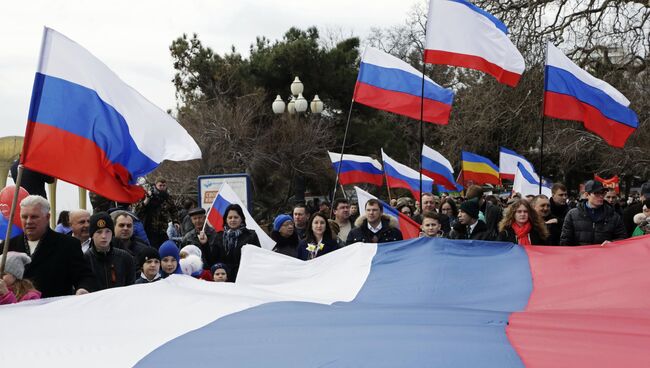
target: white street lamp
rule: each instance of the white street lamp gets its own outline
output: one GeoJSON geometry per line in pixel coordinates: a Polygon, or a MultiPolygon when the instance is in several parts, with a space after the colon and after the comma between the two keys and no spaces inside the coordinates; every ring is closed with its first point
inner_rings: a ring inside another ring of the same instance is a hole
{"type": "Polygon", "coordinates": [[[277,95],[277,96],[273,103],[272,104],[272,109],[275,114],[281,114],[284,112],[285,108],[285,104],[280,95],[277,95]]]}
{"type": "Polygon", "coordinates": [[[323,110],[324,106],[322,101],[319,99],[318,95],[315,95],[314,98],[310,104],[310,108],[312,113],[316,114],[320,114],[323,110]]]}
{"type": "Polygon", "coordinates": [[[298,97],[295,101],[295,108],[296,112],[301,113],[307,112],[306,111],[308,107],[308,104],[307,100],[303,97],[302,93],[299,93],[298,97]]]}
{"type": "Polygon", "coordinates": [[[300,95],[303,91],[304,90],[304,86],[302,82],[300,81],[299,77],[296,76],[290,87],[290,88],[292,95],[296,96],[300,95]]]}
{"type": "Polygon", "coordinates": [[[295,102],[295,101],[294,97],[291,97],[289,102],[287,104],[287,109],[288,113],[292,115],[296,113],[295,102]]]}

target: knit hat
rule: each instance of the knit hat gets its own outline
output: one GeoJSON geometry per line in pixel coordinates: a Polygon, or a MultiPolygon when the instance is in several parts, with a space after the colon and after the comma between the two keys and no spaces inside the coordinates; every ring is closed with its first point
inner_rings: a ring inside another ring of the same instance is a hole
{"type": "Polygon", "coordinates": [[[460,204],[460,210],[464,212],[474,219],[478,219],[479,215],[479,209],[478,202],[475,200],[467,200],[460,204]]]}
{"type": "Polygon", "coordinates": [[[22,280],[24,274],[25,266],[31,262],[31,258],[26,254],[21,252],[16,252],[12,251],[7,253],[5,268],[5,272],[6,272],[14,276],[17,280],[22,280]]]}
{"type": "Polygon", "coordinates": [[[176,270],[173,272],[176,274],[182,274],[180,266],[180,259],[179,250],[175,242],[171,240],[166,240],[168,241],[163,242],[159,249],[160,260],[168,256],[171,256],[175,258],[178,263],[176,270]]]}
{"type": "Polygon", "coordinates": [[[217,269],[224,269],[226,272],[227,275],[228,271],[228,270],[224,263],[216,263],[210,268],[211,274],[214,274],[217,269]]]}
{"type": "Polygon", "coordinates": [[[186,257],[190,255],[195,255],[199,257],[200,259],[202,256],[202,252],[200,248],[193,244],[190,244],[180,249],[179,255],[181,256],[181,259],[186,257]]]}
{"type": "Polygon", "coordinates": [[[91,238],[95,232],[102,229],[107,228],[112,232],[114,231],[114,226],[113,221],[108,213],[104,212],[100,212],[93,214],[90,218],[89,233],[91,238]]]}
{"type": "Polygon", "coordinates": [[[138,256],[138,265],[141,269],[145,262],[151,259],[156,259],[160,260],[161,258],[158,252],[155,248],[151,247],[145,247],[140,253],[138,256]]]}
{"type": "Polygon", "coordinates": [[[279,231],[279,230],[283,224],[287,221],[291,221],[293,220],[292,217],[286,214],[282,214],[280,215],[279,215],[275,218],[273,228],[274,231],[279,231]]]}

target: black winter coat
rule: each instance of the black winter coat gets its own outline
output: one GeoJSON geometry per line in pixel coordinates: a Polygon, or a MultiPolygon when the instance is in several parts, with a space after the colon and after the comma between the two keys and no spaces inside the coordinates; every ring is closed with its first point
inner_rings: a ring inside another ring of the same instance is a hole
{"type": "MultiPolygon", "coordinates": [[[[25,266],[24,278],[31,280],[34,284],[35,288],[40,291],[43,298],[68,295],[74,294],[75,290],[82,288],[90,292],[96,289],[94,276],[81,250],[81,245],[78,239],[56,232],[48,228],[36,249],[31,262],[25,266]]],[[[29,247],[23,234],[10,239],[9,250],[29,254],[29,247]]]]}
{"type": "MultiPolygon", "coordinates": [[[[498,236],[496,240],[499,241],[509,242],[513,243],[518,244],[518,240],[516,234],[510,225],[503,230],[503,231],[499,232],[498,236]]],[[[529,234],[529,239],[532,245],[546,245],[547,241],[541,238],[541,236],[537,232],[535,228],[532,228],[529,234]]]]}
{"type": "Polygon", "coordinates": [[[478,221],[472,232],[468,238],[467,233],[467,226],[457,223],[452,229],[449,236],[450,239],[458,239],[481,240],[494,240],[492,239],[487,239],[490,237],[487,226],[482,220],[478,220],[478,221]]]}
{"type": "MultiPolygon", "coordinates": [[[[328,253],[334,251],[338,249],[338,243],[336,239],[331,239],[327,240],[323,240],[322,242],[324,246],[322,250],[317,253],[316,258],[328,253]]],[[[297,258],[304,260],[309,260],[310,253],[307,249],[308,243],[306,239],[305,240],[301,240],[298,246],[297,251],[297,258]]]]}
{"type": "Polygon", "coordinates": [[[560,240],[560,245],[566,245],[570,246],[579,245],[589,245],[600,244],[607,240],[611,241],[625,239],[627,234],[621,218],[610,205],[603,204],[603,214],[597,222],[594,222],[587,212],[584,202],[568,212],[563,225],[560,240]]]}
{"type": "Polygon", "coordinates": [[[245,228],[241,228],[242,232],[238,238],[236,244],[236,246],[229,250],[224,246],[224,240],[225,232],[221,231],[216,234],[215,242],[211,250],[212,259],[210,264],[212,265],[218,262],[226,265],[228,272],[228,281],[234,282],[236,280],[241,258],[241,250],[244,245],[249,244],[260,247],[260,243],[256,233],[252,230],[245,228]]]}
{"type": "Polygon", "coordinates": [[[274,252],[277,252],[294,258],[298,258],[298,252],[297,248],[300,241],[296,232],[295,232],[288,238],[283,237],[278,231],[272,231],[271,237],[276,243],[273,249],[274,252]]]}
{"type": "Polygon", "coordinates": [[[98,287],[97,290],[102,290],[110,288],[131,285],[135,283],[134,261],[132,256],[127,251],[111,246],[109,251],[106,253],[97,252],[92,241],[90,247],[84,255],[91,268],[95,276],[98,287]]]}
{"type": "Polygon", "coordinates": [[[360,217],[355,223],[356,227],[349,232],[346,242],[346,246],[357,242],[374,243],[380,243],[403,240],[401,231],[391,224],[391,219],[387,218],[387,216],[383,216],[381,220],[382,227],[380,231],[374,234],[368,227],[368,220],[364,217],[360,217]]]}

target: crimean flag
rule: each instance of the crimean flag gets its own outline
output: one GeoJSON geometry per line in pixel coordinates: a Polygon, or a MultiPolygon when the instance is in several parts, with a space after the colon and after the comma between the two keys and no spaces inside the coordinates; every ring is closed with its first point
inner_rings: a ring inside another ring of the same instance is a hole
{"type": "Polygon", "coordinates": [[[467,188],[470,182],[477,185],[489,184],[496,185],[500,185],[499,168],[487,158],[470,152],[462,151],[461,156],[461,163],[464,183],[467,188]]]}
{"type": "Polygon", "coordinates": [[[425,63],[450,65],[478,70],[493,76],[501,83],[511,86],[516,86],[525,68],[524,58],[508,37],[508,29],[501,21],[488,12],[465,0],[430,0],[429,5],[428,19],[426,25],[425,63]]]}
{"type": "Polygon", "coordinates": [[[423,86],[422,73],[400,59],[375,48],[367,47],[362,56],[358,78],[355,87],[353,101],[375,108],[419,120],[422,112],[424,121],[439,124],[448,124],[454,94],[452,90],[443,88],[426,76],[424,80],[424,99],[421,98],[423,86]]]}
{"type": "Polygon", "coordinates": [[[83,367],[93,361],[93,367],[212,367],[216,360],[224,367],[484,367],[491,368],[548,367],[650,367],[650,322],[650,239],[647,235],[599,246],[562,247],[524,246],[501,242],[421,238],[382,244],[353,244],[307,262],[253,246],[244,246],[236,284],[208,282],[183,275],[173,275],[154,283],[107,289],[90,294],[0,306],[0,326],[12,335],[0,344],[0,364],[4,367],[83,367]],[[142,308],[157,302],[165,308],[142,308]],[[88,341],[102,342],[89,349],[88,341]],[[188,311],[178,315],[169,311],[188,311]]]}
{"type": "Polygon", "coordinates": [[[136,202],[144,196],[144,191],[135,181],[153,170],[164,160],[182,161],[201,158],[200,149],[190,135],[168,114],[153,104],[125,83],[102,62],[78,44],[52,29],[45,28],[40,59],[34,82],[28,121],[21,158],[21,163],[28,168],[69,182],[116,201],[130,203],[136,202]]]}
{"type": "Polygon", "coordinates": [[[544,114],[549,117],[566,120],[582,121],[585,128],[599,136],[611,146],[622,148],[629,137],[638,128],[638,116],[633,110],[629,108],[630,102],[623,94],[606,82],[594,77],[575,64],[556,47],[549,42],[545,72],[544,114]]]}

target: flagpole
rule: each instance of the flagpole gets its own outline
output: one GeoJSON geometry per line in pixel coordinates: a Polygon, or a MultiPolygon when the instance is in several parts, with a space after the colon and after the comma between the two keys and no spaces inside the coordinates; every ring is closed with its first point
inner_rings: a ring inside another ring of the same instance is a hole
{"type": "Polygon", "coordinates": [[[386,177],[386,183],[388,195],[389,201],[389,206],[392,199],[390,189],[390,187],[388,177],[385,171],[384,172],[384,173],[386,177]]]}
{"type": "Polygon", "coordinates": [[[542,195],[543,170],[544,166],[543,165],[544,138],[545,116],[544,112],[545,108],[545,100],[544,95],[547,84],[546,77],[546,67],[548,55],[548,40],[546,40],[543,48],[544,52],[543,78],[544,82],[544,87],[542,93],[542,97],[541,122],[541,129],[540,152],[540,162],[539,185],[539,194],[542,195]]]}
{"type": "Polygon", "coordinates": [[[7,228],[4,240],[2,258],[0,262],[0,275],[4,272],[6,260],[7,255],[9,247],[9,240],[11,237],[11,233],[13,221],[20,191],[20,186],[22,179],[23,169],[23,165],[18,165],[17,177],[15,183],[15,187],[14,194],[11,205],[9,216],[7,220],[7,228]]]}
{"type": "MultiPolygon", "coordinates": [[[[341,150],[337,171],[334,188],[332,194],[331,201],[329,202],[333,203],[336,195],[338,184],[339,186],[339,179],[344,155],[344,151],[346,143],[348,133],[351,119],[351,115],[354,103],[354,96],[351,101],[346,124],[341,150]]],[[[356,84],[353,94],[356,93],[356,84]]]]}
{"type": "Polygon", "coordinates": [[[423,185],[422,176],[422,169],[423,163],[422,158],[424,141],[423,122],[424,100],[425,79],[426,65],[424,61],[424,51],[423,49],[422,58],[422,72],[421,95],[420,118],[420,126],[419,163],[419,199],[420,205],[422,202],[422,189],[423,185]]]}

